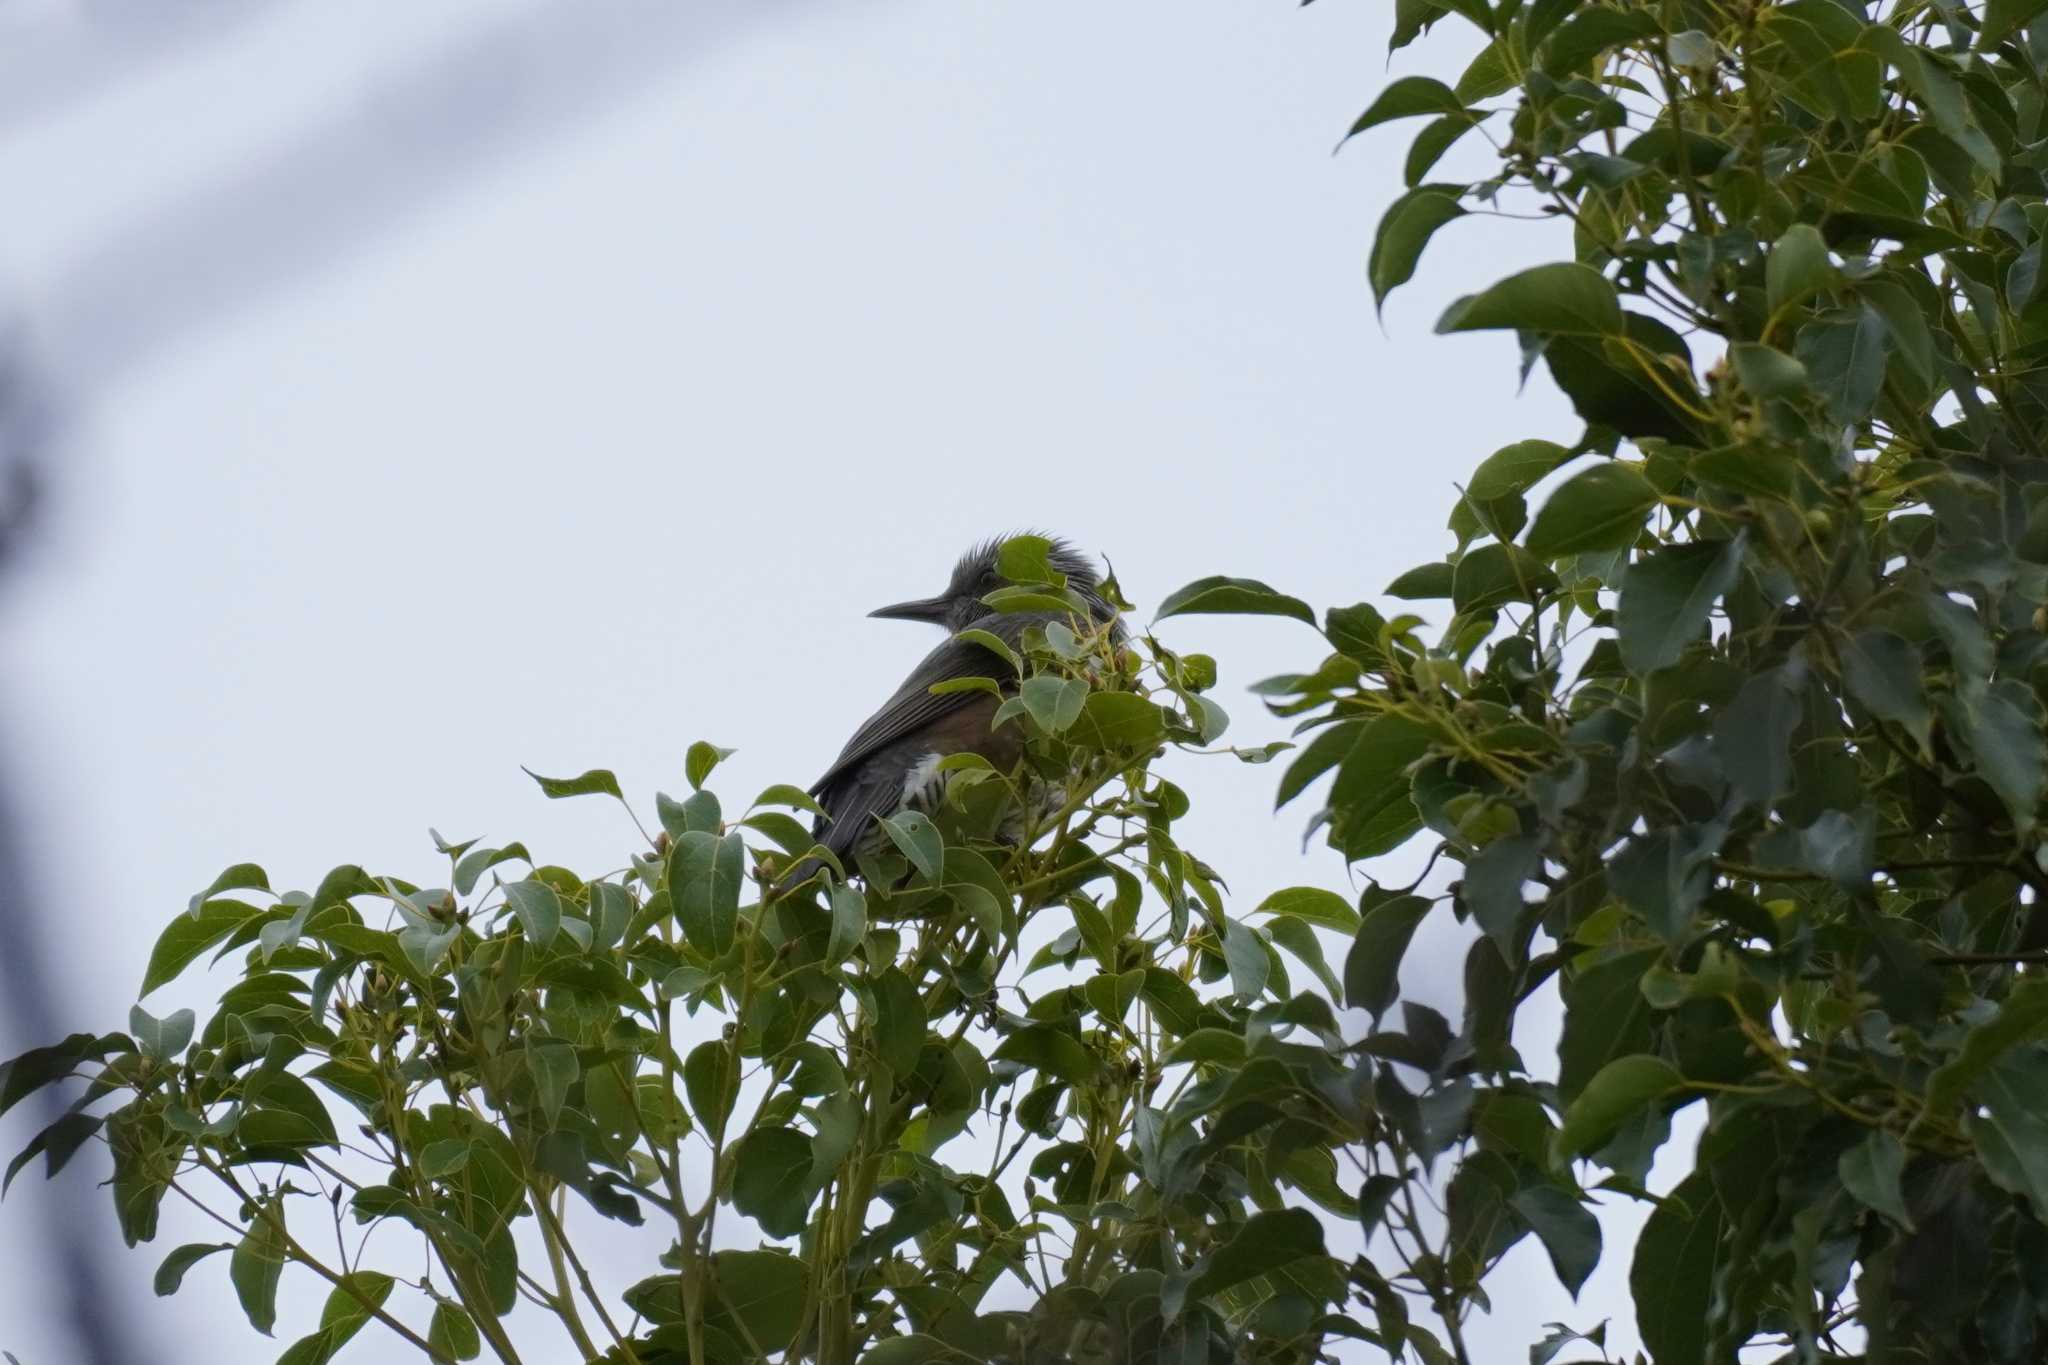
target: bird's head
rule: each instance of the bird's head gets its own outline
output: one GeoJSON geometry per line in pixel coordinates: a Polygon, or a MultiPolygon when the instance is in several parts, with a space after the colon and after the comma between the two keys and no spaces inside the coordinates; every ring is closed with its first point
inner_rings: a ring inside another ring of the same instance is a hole
{"type": "MultiPolygon", "coordinates": [[[[897,603],[870,612],[871,617],[928,622],[955,633],[990,613],[982,598],[1010,584],[997,569],[998,558],[1006,538],[996,538],[974,546],[959,559],[944,591],[935,596],[897,603]]],[[[1065,541],[1052,539],[1047,561],[1051,567],[1066,578],[1068,587],[1085,601],[1096,621],[1109,621],[1116,612],[1102,596],[1100,579],[1089,559],[1065,541]]]]}

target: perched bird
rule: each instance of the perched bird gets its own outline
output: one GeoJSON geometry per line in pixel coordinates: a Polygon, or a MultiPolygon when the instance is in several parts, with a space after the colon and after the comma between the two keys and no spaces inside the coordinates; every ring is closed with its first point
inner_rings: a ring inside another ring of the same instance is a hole
{"type": "MultiPolygon", "coordinates": [[[[1019,650],[1027,628],[1066,619],[1066,612],[994,612],[980,599],[1010,584],[997,569],[1003,538],[978,544],[960,558],[943,593],[871,611],[872,617],[926,622],[946,628],[949,638],[924,658],[883,706],[857,729],[826,773],[809,790],[828,814],[814,823],[814,837],[850,868],[856,852],[875,831],[875,820],[905,808],[929,809],[944,789],[937,766],[947,756],[964,752],[979,753],[999,771],[1008,771],[1022,754],[1020,726],[991,727],[1000,700],[984,691],[965,690],[933,695],[931,687],[954,678],[994,678],[1008,696],[1020,682],[1010,664],[987,646],[958,636],[968,628],[987,632],[1019,650]]],[[[1068,544],[1054,539],[1046,559],[1098,624],[1110,624],[1117,639],[1124,634],[1091,563],[1068,544]]],[[[778,884],[785,891],[810,879],[821,864],[813,857],[798,864],[778,884]]]]}

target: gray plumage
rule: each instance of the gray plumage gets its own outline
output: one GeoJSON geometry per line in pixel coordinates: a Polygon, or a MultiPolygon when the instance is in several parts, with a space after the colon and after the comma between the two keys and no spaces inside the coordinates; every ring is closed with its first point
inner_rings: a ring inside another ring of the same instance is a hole
{"type": "MultiPolygon", "coordinates": [[[[929,689],[940,682],[969,677],[993,677],[1008,695],[1019,682],[1007,660],[978,642],[957,638],[964,629],[984,631],[1020,652],[1027,629],[1066,619],[1067,612],[993,612],[980,599],[1010,584],[995,569],[1003,541],[998,538],[973,547],[957,562],[944,593],[883,608],[871,615],[942,625],[951,636],[925,656],[887,701],[855,731],[836,759],[810,789],[828,814],[814,825],[814,836],[848,867],[878,818],[930,801],[942,784],[932,781],[931,765],[948,754],[977,751],[1004,771],[1021,755],[1021,732],[1014,724],[993,731],[991,723],[999,701],[984,691],[966,690],[934,696],[929,689]]],[[[1091,563],[1071,547],[1055,539],[1047,559],[1097,623],[1111,622],[1116,640],[1125,636],[1091,563]]],[[[820,860],[807,858],[782,879],[778,889],[794,888],[815,874],[820,860]]]]}

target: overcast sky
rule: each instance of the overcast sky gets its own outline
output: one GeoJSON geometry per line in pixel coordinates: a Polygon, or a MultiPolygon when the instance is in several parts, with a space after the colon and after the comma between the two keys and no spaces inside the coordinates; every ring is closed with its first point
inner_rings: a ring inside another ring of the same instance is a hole
{"type": "MultiPolygon", "coordinates": [[[[0,318],[26,340],[58,407],[47,534],[0,598],[0,724],[57,948],[62,1028],[121,1024],[156,932],[223,865],[250,858],[299,887],[340,861],[428,880],[440,869],[425,832],[524,840],[548,861],[614,867],[632,832],[606,803],[547,803],[520,772],[613,767],[636,800],[679,785],[683,750],[700,736],[738,749],[719,781],[732,794],[811,777],[933,639],[866,610],[935,588],[966,543],[1013,527],[1046,526],[1108,556],[1140,607],[1206,573],[1255,575],[1321,606],[1356,601],[1446,548],[1451,481],[1510,439],[1574,437],[1578,425],[1541,382],[1517,395],[1512,338],[1429,334],[1448,299],[1568,246],[1525,223],[1458,222],[1378,322],[1363,277],[1375,214],[1399,192],[1400,131],[1330,148],[1391,73],[1457,70],[1460,44],[1421,45],[1387,70],[1383,4],[753,1],[688,9],[448,0],[436,6],[221,5],[201,29],[140,35],[85,26],[59,3],[19,8],[0,69],[0,177],[14,210],[0,242],[0,318]]],[[[1186,835],[1250,905],[1278,886],[1348,879],[1328,852],[1299,853],[1304,807],[1270,815],[1275,768],[1172,759],[1197,805],[1186,835]]],[[[162,1303],[147,1288],[163,1251],[205,1233],[167,1207],[160,1244],[112,1261],[159,1361],[271,1361],[280,1347],[243,1329],[219,1260],[162,1303]]],[[[1516,1251],[1471,1339],[1479,1359],[1515,1359],[1548,1319],[1619,1319],[1630,1215],[1612,1221],[1609,1259],[1575,1308],[1531,1241],[1516,1251]]],[[[44,1185],[32,1173],[0,1210],[0,1344],[31,1365],[70,1360],[36,1248],[44,1185]]],[[[1317,660],[1319,638],[1296,623],[1175,620],[1168,643],[1217,654],[1239,743],[1281,737],[1243,685],[1317,660]]],[[[1406,985],[1454,1010],[1462,931],[1430,926],[1406,985]]],[[[279,1343],[307,1329],[323,1295],[291,1272],[279,1343]]],[[[206,1000],[196,979],[152,996],[157,1011],[206,1000]]],[[[7,1156],[33,1131],[11,1115],[0,1127],[7,1156]]]]}

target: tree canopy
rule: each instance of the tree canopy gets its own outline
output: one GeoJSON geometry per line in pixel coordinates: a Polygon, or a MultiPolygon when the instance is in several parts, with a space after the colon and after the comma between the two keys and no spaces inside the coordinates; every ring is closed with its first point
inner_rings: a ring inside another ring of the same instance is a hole
{"type": "MultiPolygon", "coordinates": [[[[281,1360],[321,1362],[373,1324],[432,1360],[521,1359],[529,1313],[555,1318],[585,1361],[1302,1362],[1356,1352],[1471,1365],[1465,1332],[1507,1250],[1532,1237],[1574,1295],[1603,1256],[1601,1207],[1650,1206],[1629,1270],[1635,1333],[1650,1361],[2038,1359],[2048,1298],[2048,863],[2041,846],[2048,597],[2048,292],[2037,289],[2048,222],[2048,4],[1724,0],[1395,0],[1391,48],[1428,53],[1442,25],[1476,32],[1480,51],[1454,80],[1404,74],[1381,87],[1350,133],[1420,122],[1366,264],[1380,302],[1468,215],[1529,215],[1572,256],[1474,286],[1436,330],[1513,333],[1522,380],[1557,385],[1584,425],[1456,463],[1445,557],[1323,612],[1256,579],[1213,576],[1169,595],[1127,645],[1080,612],[1028,634],[986,686],[1028,743],[1016,772],[958,759],[941,810],[891,817],[883,850],[796,896],[771,894],[778,873],[814,851],[803,791],[773,786],[743,806],[713,786],[723,750],[700,743],[621,867],[591,875],[548,864],[521,843],[437,842],[444,869],[418,881],[341,865],[303,893],[244,863],[192,898],[152,953],[144,995],[210,956],[241,969],[204,1022],[187,1009],[33,1050],[0,1069],[0,1110],[68,1076],[89,1084],[7,1172],[104,1144],[122,1233],[147,1242],[172,1193],[204,1203],[222,1237],[169,1252],[156,1283],[167,1294],[217,1250],[254,1328],[270,1332],[285,1270],[329,1285],[327,1313],[281,1360]],[[1190,802],[1152,763],[1177,746],[1264,784],[1351,864],[1412,847],[1428,864],[1412,886],[1295,887],[1245,906],[1176,832],[1190,802]],[[1254,690],[1294,740],[1230,750],[1215,660],[1169,646],[1175,616],[1269,614],[1303,623],[1301,658],[1254,690]],[[1431,915],[1471,925],[1458,1019],[1402,995],[1403,956],[1431,915]],[[672,1228],[666,1251],[621,1295],[595,1282],[580,1251],[604,1219],[672,1228]],[[1650,1168],[1688,1108],[1700,1134],[1676,1188],[1651,1189],[1650,1168]],[[1517,1018],[1559,1002],[1556,1049],[1517,1046],[1517,1018]],[[1486,147],[1480,179],[1431,179],[1486,147]]],[[[990,606],[1058,612],[1065,584],[1024,537],[990,606]]],[[[1532,1362],[1610,1358],[1597,1321],[1531,1343],[1532,1362]]],[[[549,796],[626,800],[609,772],[538,781],[549,796]]]]}

